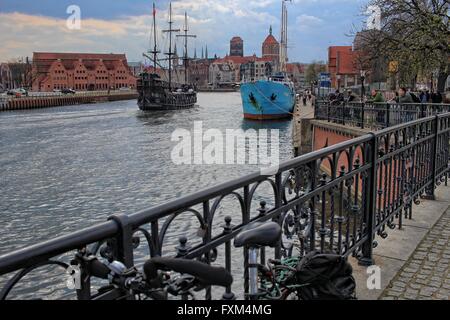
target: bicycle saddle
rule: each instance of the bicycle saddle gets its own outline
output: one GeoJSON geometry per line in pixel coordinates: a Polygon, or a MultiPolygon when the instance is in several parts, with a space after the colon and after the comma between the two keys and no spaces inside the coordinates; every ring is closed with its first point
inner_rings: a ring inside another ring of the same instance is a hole
{"type": "Polygon", "coordinates": [[[234,246],[237,247],[249,246],[250,247],[258,247],[267,246],[274,247],[277,243],[280,238],[281,234],[281,227],[277,223],[273,222],[264,223],[256,222],[251,224],[246,227],[235,237],[234,242],[234,246]]]}

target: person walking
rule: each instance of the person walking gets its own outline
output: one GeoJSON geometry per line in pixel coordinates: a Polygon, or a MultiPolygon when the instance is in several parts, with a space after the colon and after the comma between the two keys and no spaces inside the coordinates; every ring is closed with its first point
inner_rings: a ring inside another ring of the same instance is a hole
{"type": "Polygon", "coordinates": [[[431,95],[431,102],[435,104],[438,104],[443,102],[443,98],[440,92],[435,92],[433,91],[431,95]]]}
{"type": "Polygon", "coordinates": [[[385,111],[382,104],[386,101],[385,100],[381,92],[381,91],[373,89],[371,93],[372,99],[369,101],[372,103],[379,104],[381,105],[375,106],[374,105],[374,110],[377,110],[377,116],[376,118],[377,122],[384,126],[385,122],[385,111]]]}

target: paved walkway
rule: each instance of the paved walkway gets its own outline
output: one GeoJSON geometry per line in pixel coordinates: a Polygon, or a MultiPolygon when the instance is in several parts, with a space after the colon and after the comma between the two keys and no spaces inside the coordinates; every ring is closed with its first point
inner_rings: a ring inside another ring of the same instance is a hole
{"type": "Polygon", "coordinates": [[[449,266],[450,256],[450,208],[445,213],[431,229],[418,246],[409,259],[383,292],[380,298],[384,300],[391,299],[438,300],[450,300],[450,270],[449,266]]]}

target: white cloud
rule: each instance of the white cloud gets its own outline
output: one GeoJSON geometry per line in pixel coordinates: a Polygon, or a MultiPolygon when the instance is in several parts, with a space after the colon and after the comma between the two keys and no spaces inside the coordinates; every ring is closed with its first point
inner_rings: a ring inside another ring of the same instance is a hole
{"type": "MultiPolygon", "coordinates": [[[[18,13],[0,13],[0,29],[8,32],[0,32],[0,61],[31,55],[33,51],[52,51],[105,52],[126,53],[129,60],[142,60],[142,53],[150,48],[151,11],[147,10],[145,14],[137,16],[125,16],[111,20],[93,19],[82,19],[82,30],[68,30],[64,19],[18,13]]],[[[272,24],[274,34],[278,39],[280,31],[281,0],[182,0],[173,2],[173,15],[176,27],[182,28],[184,21],[184,12],[188,11],[190,32],[198,36],[190,42],[190,54],[196,46],[198,56],[203,46],[208,45],[209,56],[216,54],[222,56],[228,52],[230,39],[237,35],[244,39],[245,55],[261,54],[261,44],[268,33],[269,28],[272,24]]],[[[362,0],[294,0],[298,5],[289,5],[289,37],[291,48],[298,48],[290,51],[291,61],[310,54],[302,50],[305,41],[325,41],[316,32],[330,31],[324,22],[327,16],[326,12],[333,11],[343,3],[351,4],[362,0]],[[308,4],[313,4],[314,10],[304,12],[308,4]],[[324,2],[332,5],[323,7],[324,2]]],[[[167,15],[167,6],[157,5],[158,26],[166,29],[167,15]]],[[[159,35],[160,44],[167,43],[167,39],[159,35]]],[[[326,54],[326,45],[322,51],[326,54]]],[[[177,46],[180,50],[181,43],[177,46]]]]}
{"type": "Polygon", "coordinates": [[[315,16],[303,14],[299,16],[297,16],[296,21],[296,25],[301,28],[307,28],[316,26],[322,24],[324,21],[321,19],[315,16]]]}

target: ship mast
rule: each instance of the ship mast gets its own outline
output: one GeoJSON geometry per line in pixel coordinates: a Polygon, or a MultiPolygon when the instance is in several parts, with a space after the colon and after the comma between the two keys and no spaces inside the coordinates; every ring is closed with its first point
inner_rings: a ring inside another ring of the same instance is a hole
{"type": "MultiPolygon", "coordinates": [[[[143,56],[148,59],[149,59],[150,62],[153,62],[153,65],[154,69],[153,71],[156,75],[157,71],[157,67],[164,68],[158,62],[158,53],[160,53],[157,48],[157,44],[156,25],[156,10],[155,3],[153,3],[153,22],[152,26],[153,30],[153,42],[154,46],[152,51],[149,50],[147,53],[143,53],[143,56]],[[153,55],[151,56],[147,55],[149,54],[153,55]]],[[[151,33],[150,35],[150,40],[151,38],[151,33]]]]}
{"type": "Polygon", "coordinates": [[[153,3],[153,28],[154,44],[154,48],[152,52],[151,53],[153,54],[154,68],[154,73],[156,73],[157,63],[157,53],[158,55],[159,51],[157,51],[157,46],[156,27],[156,12],[155,3],[153,3]]]}
{"type": "Polygon", "coordinates": [[[169,51],[164,54],[168,56],[169,66],[168,65],[169,84],[169,90],[171,90],[172,84],[172,62],[173,58],[171,57],[175,54],[172,51],[172,33],[174,32],[178,32],[181,30],[179,29],[173,29],[172,26],[174,22],[172,20],[172,5],[170,2],[169,9],[169,20],[168,25],[169,23],[169,29],[167,30],[163,30],[164,33],[169,33],[169,51]]]}
{"type": "Polygon", "coordinates": [[[177,37],[183,37],[184,39],[184,54],[183,61],[184,67],[185,73],[184,71],[185,84],[189,83],[188,82],[188,59],[189,61],[188,54],[188,38],[196,38],[196,35],[192,35],[188,34],[189,29],[188,28],[188,23],[187,14],[185,11],[185,19],[184,30],[184,34],[180,35],[177,35],[177,37]]]}
{"type": "Polygon", "coordinates": [[[286,73],[287,53],[287,18],[288,18],[287,14],[287,10],[285,2],[286,0],[282,0],[282,10],[281,33],[280,54],[280,59],[279,63],[280,67],[280,72],[286,73]]]}

